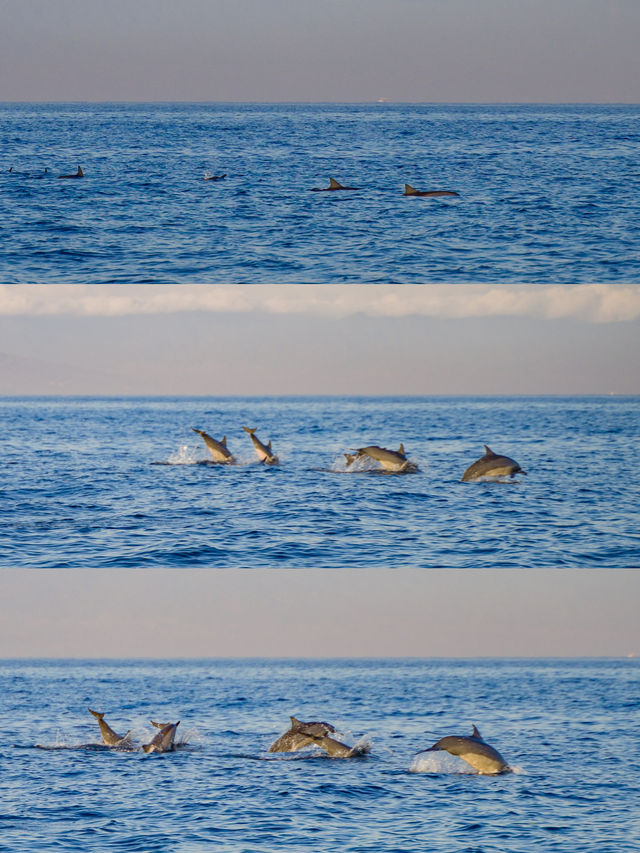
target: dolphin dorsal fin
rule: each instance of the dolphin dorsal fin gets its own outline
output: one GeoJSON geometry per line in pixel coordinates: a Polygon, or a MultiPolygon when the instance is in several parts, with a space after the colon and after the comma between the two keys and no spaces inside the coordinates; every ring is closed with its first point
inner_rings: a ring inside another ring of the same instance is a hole
{"type": "Polygon", "coordinates": [[[267,445],[266,445],[269,450],[271,450],[272,444],[271,445],[271,440],[270,440],[267,445]]]}
{"type": "Polygon", "coordinates": [[[77,176],[81,177],[85,176],[84,175],[83,171],[80,165],[78,165],[77,176]]]}
{"type": "Polygon", "coordinates": [[[401,443],[399,449],[398,448],[398,453],[402,455],[405,455],[405,452],[403,443],[401,443]]]}
{"type": "Polygon", "coordinates": [[[226,447],[226,436],[223,436],[223,437],[220,443],[226,447]]]}
{"type": "Polygon", "coordinates": [[[413,195],[417,194],[417,190],[412,186],[407,183],[405,183],[405,190],[404,194],[407,195],[413,195]]]}
{"type": "Polygon", "coordinates": [[[331,189],[338,189],[343,188],[343,185],[339,183],[339,182],[332,178],[330,178],[330,184],[329,184],[331,189]]]}
{"type": "Polygon", "coordinates": [[[480,740],[483,740],[482,736],[478,729],[474,724],[473,726],[473,732],[472,736],[480,740]]]}
{"type": "Polygon", "coordinates": [[[483,445],[485,450],[485,456],[495,456],[496,454],[490,449],[488,445],[484,444],[486,445],[483,445]]]}

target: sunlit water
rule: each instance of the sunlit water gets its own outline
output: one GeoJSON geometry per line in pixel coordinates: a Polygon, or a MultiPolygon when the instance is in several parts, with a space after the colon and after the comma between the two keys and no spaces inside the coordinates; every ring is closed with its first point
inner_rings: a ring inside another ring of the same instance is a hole
{"type": "Polygon", "coordinates": [[[237,661],[50,661],[0,662],[1,729],[0,754],[0,851],[134,851],[179,853],[306,850],[314,853],[400,851],[525,853],[543,851],[618,853],[638,850],[640,699],[637,660],[445,661],[237,661]],[[299,754],[269,754],[268,747],[289,725],[289,715],[332,722],[348,744],[364,738],[372,745],[370,755],[355,759],[332,759],[314,749],[299,754]],[[446,734],[469,734],[474,723],[515,771],[495,777],[476,775],[467,765],[443,752],[418,762],[414,756],[446,734]],[[153,733],[148,719],[180,720],[181,749],[163,756],[104,748],[89,706],[102,710],[115,730],[131,729],[137,743],[153,733]]]}
{"type": "Polygon", "coordinates": [[[640,282],[640,107],[632,105],[528,105],[0,104],[0,282],[159,282],[507,282],[640,282]],[[421,190],[456,190],[460,197],[403,198],[405,181],[421,190]],[[354,192],[309,192],[314,187],[328,187],[330,177],[360,189],[354,192]],[[85,171],[82,180],[58,180],[58,174],[74,173],[79,163],[85,171]],[[203,181],[206,170],[227,176],[222,181],[203,181]]]}
{"type": "Polygon", "coordinates": [[[9,567],[297,567],[301,568],[386,567],[572,567],[627,568],[640,566],[638,438],[640,431],[640,398],[365,398],[267,398],[77,399],[72,398],[0,399],[0,428],[3,438],[3,465],[0,471],[0,564],[9,567]],[[464,470],[484,453],[483,444],[516,460],[526,473],[501,482],[460,482],[464,470]],[[370,444],[397,450],[402,442],[416,473],[384,473],[371,463],[347,466],[344,454],[370,444]],[[236,463],[217,466],[194,426],[220,440],[225,436],[236,463]],[[280,465],[261,465],[243,426],[256,427],[263,442],[271,441],[280,465]]]}

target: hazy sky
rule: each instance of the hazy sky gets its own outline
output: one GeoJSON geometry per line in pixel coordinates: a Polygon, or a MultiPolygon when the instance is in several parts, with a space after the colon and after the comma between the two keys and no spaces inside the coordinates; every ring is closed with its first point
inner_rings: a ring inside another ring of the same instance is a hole
{"type": "Polygon", "coordinates": [[[356,570],[352,571],[302,570],[0,570],[0,657],[140,657],[255,656],[259,657],[620,656],[640,653],[640,626],[636,615],[640,592],[640,571],[592,570],[356,570]]]}
{"type": "Polygon", "coordinates": [[[396,101],[452,101],[637,102],[640,73],[640,4],[635,0],[179,0],[0,0],[0,100],[370,101],[385,98],[396,101]]]}
{"type": "Polygon", "coordinates": [[[532,286],[486,285],[186,286],[77,286],[0,285],[0,394],[165,394],[169,395],[374,394],[640,394],[640,285],[532,286]]]}

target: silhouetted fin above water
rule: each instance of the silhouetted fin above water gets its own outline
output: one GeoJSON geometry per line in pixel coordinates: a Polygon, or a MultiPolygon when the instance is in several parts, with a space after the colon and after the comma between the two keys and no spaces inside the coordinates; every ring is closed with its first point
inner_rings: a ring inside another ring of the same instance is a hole
{"type": "Polygon", "coordinates": [[[459,196],[459,193],[454,191],[441,190],[425,191],[421,191],[406,183],[405,182],[404,196],[421,197],[455,196],[459,196]]]}
{"type": "Polygon", "coordinates": [[[358,190],[358,187],[344,186],[334,179],[330,177],[330,182],[329,186],[324,188],[319,188],[315,187],[310,191],[326,191],[349,190],[358,190]]]}

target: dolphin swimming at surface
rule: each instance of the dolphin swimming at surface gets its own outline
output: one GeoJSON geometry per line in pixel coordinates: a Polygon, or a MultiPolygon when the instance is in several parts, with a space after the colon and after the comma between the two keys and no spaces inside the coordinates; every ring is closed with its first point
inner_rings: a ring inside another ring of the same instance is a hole
{"type": "Polygon", "coordinates": [[[329,186],[324,188],[319,188],[315,187],[310,191],[326,191],[349,190],[358,190],[358,187],[344,186],[334,179],[330,177],[330,182],[329,186]]]}
{"type": "Polygon", "coordinates": [[[89,708],[89,712],[97,719],[104,742],[106,745],[113,746],[122,745],[126,743],[130,743],[130,730],[124,736],[120,736],[111,729],[104,719],[104,713],[95,711],[89,708]]]}
{"type": "Polygon", "coordinates": [[[61,179],[80,178],[84,177],[84,173],[80,165],[78,165],[78,169],[76,173],[70,174],[59,175],[58,178],[61,179]]]}
{"type": "Polygon", "coordinates": [[[226,178],[226,173],[219,175],[214,174],[209,171],[205,171],[203,180],[208,181],[217,181],[226,178]]]}
{"type": "Polygon", "coordinates": [[[400,444],[398,451],[389,450],[378,446],[369,446],[357,449],[355,454],[344,454],[347,461],[347,466],[351,465],[356,459],[366,456],[378,462],[386,470],[398,472],[401,471],[417,471],[417,466],[408,460],[405,454],[404,445],[400,444]]]}
{"type": "Polygon", "coordinates": [[[485,455],[468,467],[462,477],[462,482],[472,481],[488,477],[494,478],[507,476],[514,477],[516,473],[526,474],[514,460],[507,456],[495,454],[487,445],[484,445],[485,451],[485,455]]]}
{"type": "Polygon", "coordinates": [[[483,775],[495,775],[506,772],[511,772],[510,768],[498,751],[485,742],[476,726],[474,724],[472,736],[447,736],[439,740],[431,747],[417,755],[421,755],[426,752],[443,750],[453,755],[458,756],[483,775]]]}
{"type": "Polygon", "coordinates": [[[278,738],[269,748],[269,752],[291,752],[300,750],[313,743],[315,737],[321,737],[330,733],[335,733],[335,728],[330,724],[318,721],[306,722],[301,721],[292,716],[290,716],[291,724],[290,729],[278,738]]]}
{"type": "Polygon", "coordinates": [[[249,434],[250,437],[260,461],[261,461],[268,465],[278,464],[278,457],[273,454],[270,440],[267,445],[263,444],[255,434],[257,428],[250,428],[242,426],[242,429],[249,434]]]}
{"type": "Polygon", "coordinates": [[[405,188],[403,196],[420,197],[456,196],[460,196],[458,192],[452,191],[439,190],[431,191],[420,191],[405,182],[405,188]]]}
{"type": "Polygon", "coordinates": [[[163,753],[175,750],[174,742],[177,728],[180,722],[172,723],[159,723],[151,721],[152,725],[160,729],[151,742],[142,746],[145,753],[154,752],[163,753]]]}
{"type": "Polygon", "coordinates": [[[218,441],[202,430],[192,428],[192,430],[201,436],[213,457],[214,461],[222,463],[231,463],[235,461],[233,456],[226,446],[226,436],[223,437],[221,441],[218,441]]]}

